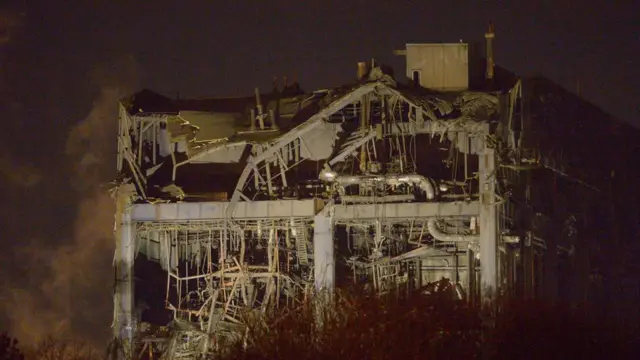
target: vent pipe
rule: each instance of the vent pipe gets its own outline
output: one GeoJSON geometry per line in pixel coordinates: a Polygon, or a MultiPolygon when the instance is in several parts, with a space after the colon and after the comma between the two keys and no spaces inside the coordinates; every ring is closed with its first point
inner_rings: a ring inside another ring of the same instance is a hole
{"type": "Polygon", "coordinates": [[[260,130],[264,130],[264,125],[263,108],[261,100],[259,88],[255,87],[256,108],[258,113],[259,123],[260,130]]]}
{"type": "Polygon", "coordinates": [[[494,68],[495,64],[494,57],[494,40],[495,36],[493,23],[490,21],[488,30],[485,34],[486,44],[485,54],[486,58],[486,71],[485,75],[488,83],[492,83],[494,78],[494,68]]]}
{"type": "Polygon", "coordinates": [[[357,79],[358,81],[363,80],[368,73],[368,66],[367,62],[358,62],[357,65],[357,79]]]}

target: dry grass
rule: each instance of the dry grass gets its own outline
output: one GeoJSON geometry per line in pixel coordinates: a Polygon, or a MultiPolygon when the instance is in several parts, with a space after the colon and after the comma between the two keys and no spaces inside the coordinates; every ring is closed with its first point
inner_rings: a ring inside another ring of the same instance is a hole
{"type": "Polygon", "coordinates": [[[40,342],[33,348],[25,350],[25,360],[99,360],[104,358],[103,353],[96,350],[89,345],[81,342],[67,341],[50,337],[48,337],[40,342]]]}
{"type": "MultiPolygon", "coordinates": [[[[497,315],[487,316],[487,312],[454,299],[453,288],[443,281],[439,290],[428,294],[391,294],[381,297],[372,296],[358,289],[338,292],[331,300],[318,300],[297,309],[272,313],[265,317],[245,316],[248,326],[247,341],[220,347],[215,359],[310,359],[528,359],[640,359],[640,338],[628,329],[624,331],[602,314],[583,308],[574,308],[531,301],[518,301],[500,302],[497,315]]],[[[25,351],[25,360],[87,360],[104,359],[103,355],[84,345],[49,338],[31,351],[25,351]]]]}

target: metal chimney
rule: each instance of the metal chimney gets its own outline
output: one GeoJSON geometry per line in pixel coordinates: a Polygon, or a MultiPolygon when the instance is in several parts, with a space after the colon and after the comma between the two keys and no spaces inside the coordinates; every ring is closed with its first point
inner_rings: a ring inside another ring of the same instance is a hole
{"type": "Polygon", "coordinates": [[[362,80],[368,73],[368,66],[367,62],[358,62],[357,65],[357,80],[362,80]]]}
{"type": "Polygon", "coordinates": [[[486,74],[485,72],[487,82],[492,82],[494,78],[494,68],[495,64],[494,59],[494,48],[493,43],[495,36],[493,23],[490,21],[488,30],[485,34],[486,44],[485,57],[486,55],[486,74]]]}
{"type": "Polygon", "coordinates": [[[255,87],[256,108],[257,108],[259,123],[260,130],[264,130],[264,125],[263,108],[260,96],[260,92],[258,87],[255,87]]]}

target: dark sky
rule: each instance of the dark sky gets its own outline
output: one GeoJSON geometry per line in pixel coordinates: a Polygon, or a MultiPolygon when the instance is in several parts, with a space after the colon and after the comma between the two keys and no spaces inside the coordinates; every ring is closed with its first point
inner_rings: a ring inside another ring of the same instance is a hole
{"type": "MultiPolygon", "coordinates": [[[[351,1],[279,0],[189,1],[13,0],[1,5],[0,112],[5,125],[0,136],[6,149],[0,160],[2,191],[0,241],[14,252],[3,251],[0,275],[12,274],[8,287],[22,284],[20,299],[49,295],[84,297],[79,288],[66,286],[66,293],[48,287],[50,282],[89,282],[88,278],[76,279],[73,272],[53,278],[46,274],[59,271],[60,264],[51,264],[35,270],[24,265],[38,256],[43,245],[57,257],[96,256],[95,264],[110,264],[112,244],[86,251],[78,248],[87,243],[77,225],[78,213],[92,207],[84,200],[96,198],[71,188],[79,174],[72,171],[78,158],[64,153],[70,131],[101,107],[117,103],[102,90],[120,83],[127,90],[149,88],[170,96],[250,95],[256,85],[269,90],[273,76],[296,76],[304,89],[329,87],[354,80],[357,62],[373,58],[393,66],[400,75],[404,70],[403,59],[392,56],[392,49],[401,49],[406,42],[481,42],[490,19],[496,24],[496,63],[523,75],[541,74],[574,91],[579,78],[580,94],[609,112],[640,127],[640,109],[636,87],[640,82],[640,2],[627,0],[604,1],[351,1]]],[[[109,306],[110,269],[100,268],[104,296],[94,298],[109,306]]],[[[76,304],[60,303],[50,310],[53,320],[58,312],[71,312],[73,306],[93,306],[83,300],[76,304]]],[[[70,325],[75,332],[87,325],[79,320],[70,325]]],[[[103,171],[115,170],[115,162],[103,165],[103,171]]],[[[94,126],[101,119],[93,115],[94,126]]],[[[115,122],[115,117],[102,120],[115,122]]]]}
{"type": "Polygon", "coordinates": [[[443,1],[285,1],[281,0],[259,1],[124,1],[33,1],[29,3],[25,30],[10,61],[20,63],[17,69],[21,91],[32,94],[22,100],[57,107],[56,117],[71,120],[82,116],[88,105],[86,100],[87,74],[95,63],[111,60],[113,56],[132,55],[138,63],[141,86],[151,88],[172,96],[178,91],[184,96],[251,93],[254,85],[270,86],[272,77],[297,72],[301,84],[308,89],[335,85],[353,79],[356,61],[374,57],[403,71],[402,59],[393,57],[391,51],[407,42],[481,41],[490,18],[495,22],[497,34],[497,63],[522,74],[540,73],[574,90],[579,79],[582,94],[608,111],[628,121],[640,124],[640,111],[632,86],[640,82],[639,52],[640,8],[636,1],[443,1]]]}

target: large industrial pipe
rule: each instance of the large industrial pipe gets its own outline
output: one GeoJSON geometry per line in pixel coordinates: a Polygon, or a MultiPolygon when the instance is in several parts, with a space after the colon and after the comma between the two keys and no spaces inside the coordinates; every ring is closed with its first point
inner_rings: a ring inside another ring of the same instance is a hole
{"type": "Polygon", "coordinates": [[[401,183],[408,183],[419,187],[426,195],[427,199],[432,200],[435,198],[435,188],[432,182],[427,178],[421,175],[413,174],[407,175],[397,175],[375,176],[366,175],[362,176],[338,176],[334,181],[343,186],[358,184],[365,182],[384,182],[390,185],[397,185],[401,183]]]}
{"type": "Polygon", "coordinates": [[[427,223],[427,228],[429,232],[433,237],[434,239],[445,242],[455,242],[468,241],[470,242],[479,241],[480,237],[477,235],[468,235],[452,234],[446,233],[439,229],[436,223],[438,221],[435,219],[429,219],[427,223]]]}

